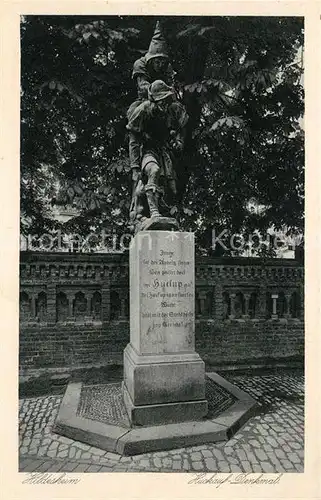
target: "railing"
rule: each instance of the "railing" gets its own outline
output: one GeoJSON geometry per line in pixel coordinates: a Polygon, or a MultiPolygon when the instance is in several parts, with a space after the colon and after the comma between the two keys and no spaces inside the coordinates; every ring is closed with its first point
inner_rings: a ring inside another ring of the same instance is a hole
{"type": "MultiPolygon", "coordinates": [[[[129,297],[128,254],[75,254],[39,252],[21,252],[20,267],[20,322],[27,325],[84,324],[98,324],[116,320],[129,320],[129,297]]],[[[254,258],[202,258],[196,259],[196,290],[195,307],[197,320],[236,321],[296,320],[302,322],[304,313],[304,267],[293,259],[273,259],[265,261],[254,258]]]]}

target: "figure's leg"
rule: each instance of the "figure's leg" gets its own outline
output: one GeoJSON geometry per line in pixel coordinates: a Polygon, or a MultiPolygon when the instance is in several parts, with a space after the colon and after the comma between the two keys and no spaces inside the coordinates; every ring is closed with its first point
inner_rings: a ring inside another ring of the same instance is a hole
{"type": "Polygon", "coordinates": [[[150,213],[150,217],[160,217],[158,205],[159,197],[159,182],[160,170],[159,166],[154,158],[150,158],[144,165],[144,171],[147,176],[148,180],[145,186],[145,191],[149,207],[150,213]]]}
{"type": "Polygon", "coordinates": [[[129,132],[129,152],[130,166],[132,170],[137,170],[137,172],[139,172],[141,167],[140,150],[141,145],[139,140],[135,133],[131,132],[129,132]]]}

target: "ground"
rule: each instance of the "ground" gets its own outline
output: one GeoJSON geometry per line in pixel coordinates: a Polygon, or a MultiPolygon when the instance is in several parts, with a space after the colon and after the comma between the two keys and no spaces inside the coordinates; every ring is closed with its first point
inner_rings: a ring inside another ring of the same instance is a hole
{"type": "Polygon", "coordinates": [[[301,371],[284,370],[280,372],[267,374],[225,374],[224,377],[253,396],[259,403],[258,413],[253,417],[227,442],[189,447],[167,451],[154,452],[128,457],[124,457],[54,434],[51,429],[56,417],[63,395],[49,395],[42,397],[20,399],[19,405],[20,458],[19,463],[19,472],[112,472],[123,471],[166,472],[255,472],[277,473],[284,472],[304,472],[304,378],[301,371]]]}

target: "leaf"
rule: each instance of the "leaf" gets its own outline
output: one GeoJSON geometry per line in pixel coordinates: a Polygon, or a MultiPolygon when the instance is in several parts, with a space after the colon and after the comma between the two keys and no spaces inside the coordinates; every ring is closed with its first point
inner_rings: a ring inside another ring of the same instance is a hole
{"type": "Polygon", "coordinates": [[[116,167],[116,169],[118,172],[118,173],[122,172],[123,168],[123,165],[119,163],[118,163],[116,167]]]}
{"type": "Polygon", "coordinates": [[[177,214],[178,210],[176,206],[173,206],[170,211],[170,215],[174,215],[177,214]]]}
{"type": "Polygon", "coordinates": [[[75,193],[80,196],[83,194],[83,190],[79,185],[75,185],[74,188],[75,193]]]}
{"type": "Polygon", "coordinates": [[[49,87],[52,91],[53,90],[56,88],[56,82],[52,81],[49,83],[49,87]]]}

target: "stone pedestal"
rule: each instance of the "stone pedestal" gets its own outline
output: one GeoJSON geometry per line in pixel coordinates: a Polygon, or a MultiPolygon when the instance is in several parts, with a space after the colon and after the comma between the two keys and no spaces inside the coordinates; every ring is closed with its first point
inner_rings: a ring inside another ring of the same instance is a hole
{"type": "Polygon", "coordinates": [[[205,398],[205,365],[195,350],[195,313],[194,309],[195,297],[194,238],[192,233],[153,230],[155,231],[142,231],[136,234],[130,250],[130,341],[124,352],[124,376],[123,391],[126,408],[131,422],[136,425],[149,425],[201,419],[207,414],[207,402],[205,398]]]}

